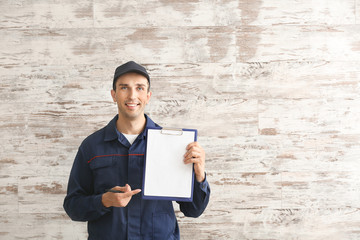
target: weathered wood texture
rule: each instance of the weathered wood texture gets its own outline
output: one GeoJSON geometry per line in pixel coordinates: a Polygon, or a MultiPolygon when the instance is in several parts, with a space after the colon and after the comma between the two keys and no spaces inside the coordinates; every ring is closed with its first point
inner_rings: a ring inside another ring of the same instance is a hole
{"type": "Polygon", "coordinates": [[[0,0],[0,13],[0,112],[0,239],[86,239],[86,224],[72,222],[63,211],[62,206],[69,172],[78,147],[83,138],[106,124],[117,111],[109,96],[114,68],[129,59],[145,64],[151,74],[153,96],[146,112],[161,125],[199,128],[199,142],[207,151],[207,175],[212,188],[211,201],[203,216],[197,219],[186,218],[176,209],[183,239],[360,239],[360,31],[360,0],[328,0],[308,1],[288,0],[274,1],[247,0],[135,1],[96,0],[90,1],[0,0]]]}

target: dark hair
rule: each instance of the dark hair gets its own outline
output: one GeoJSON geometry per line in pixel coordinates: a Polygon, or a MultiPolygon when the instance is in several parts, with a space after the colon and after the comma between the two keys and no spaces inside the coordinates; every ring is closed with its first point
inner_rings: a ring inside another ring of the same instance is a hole
{"type": "MultiPolygon", "coordinates": [[[[121,76],[120,76],[114,80],[113,83],[113,90],[116,91],[116,84],[118,80],[121,76]]],[[[148,79],[147,83],[148,81],[148,85],[147,92],[151,91],[150,90],[150,82],[148,79]]],[[[134,73],[140,74],[138,75],[142,75],[142,74],[135,72],[134,73]]]]}

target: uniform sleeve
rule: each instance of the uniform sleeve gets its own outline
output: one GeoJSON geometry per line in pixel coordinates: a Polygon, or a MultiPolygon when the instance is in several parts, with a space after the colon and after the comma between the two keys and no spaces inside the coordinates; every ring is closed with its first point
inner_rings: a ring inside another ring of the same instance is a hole
{"type": "Polygon", "coordinates": [[[210,187],[208,182],[207,181],[206,174],[205,176],[205,180],[201,183],[195,180],[194,179],[193,200],[192,202],[178,202],[180,206],[180,211],[184,213],[185,216],[190,217],[199,217],[204,211],[208,204],[210,196],[210,187]]]}
{"type": "Polygon", "coordinates": [[[92,173],[85,158],[81,147],[80,147],[74,161],[70,175],[67,190],[67,194],[64,200],[63,206],[66,212],[71,219],[75,221],[88,221],[95,220],[107,213],[110,209],[103,206],[102,201],[102,194],[95,195],[93,191],[93,184],[92,173]]]}

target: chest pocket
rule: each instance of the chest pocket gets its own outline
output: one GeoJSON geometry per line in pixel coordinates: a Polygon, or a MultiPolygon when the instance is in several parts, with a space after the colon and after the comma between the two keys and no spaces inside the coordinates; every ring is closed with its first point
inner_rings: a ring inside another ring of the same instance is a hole
{"type": "Polygon", "coordinates": [[[90,162],[90,168],[93,170],[100,169],[98,168],[111,167],[113,164],[113,158],[112,156],[110,157],[99,157],[90,162]]]}
{"type": "Polygon", "coordinates": [[[114,157],[111,156],[107,157],[99,157],[93,160],[89,163],[89,166],[93,173],[93,177],[94,191],[95,193],[99,193],[104,192],[105,189],[111,188],[117,185],[116,183],[115,174],[114,163],[113,158],[114,157]]]}

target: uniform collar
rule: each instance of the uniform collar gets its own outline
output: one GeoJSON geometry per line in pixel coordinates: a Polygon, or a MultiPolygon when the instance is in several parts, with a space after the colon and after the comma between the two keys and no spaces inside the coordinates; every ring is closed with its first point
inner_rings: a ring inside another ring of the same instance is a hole
{"type": "MultiPolygon", "coordinates": [[[[104,140],[106,141],[110,141],[114,140],[118,138],[118,135],[116,129],[116,123],[118,119],[118,115],[116,115],[108,124],[105,128],[105,135],[104,140]]],[[[145,114],[146,121],[146,125],[144,131],[143,131],[138,135],[141,136],[143,138],[145,138],[147,133],[146,129],[150,127],[158,127],[160,126],[155,123],[145,114]]]]}

